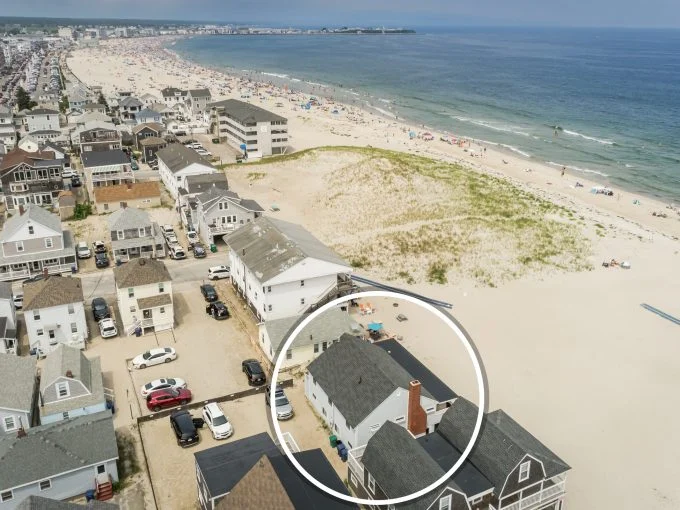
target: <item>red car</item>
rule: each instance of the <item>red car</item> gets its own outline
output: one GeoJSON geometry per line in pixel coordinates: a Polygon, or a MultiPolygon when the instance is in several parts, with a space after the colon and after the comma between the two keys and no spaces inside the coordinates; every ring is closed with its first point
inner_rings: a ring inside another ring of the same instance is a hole
{"type": "Polygon", "coordinates": [[[155,412],[159,411],[164,408],[180,406],[189,402],[192,398],[192,394],[190,390],[183,388],[178,389],[172,388],[168,388],[156,391],[149,394],[146,399],[148,409],[155,412]]]}

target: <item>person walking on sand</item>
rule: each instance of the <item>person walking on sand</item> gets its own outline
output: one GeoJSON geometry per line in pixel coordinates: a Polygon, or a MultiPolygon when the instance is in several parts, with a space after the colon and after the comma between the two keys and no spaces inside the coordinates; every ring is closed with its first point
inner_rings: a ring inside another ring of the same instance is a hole
{"type": "Polygon", "coordinates": [[[561,176],[564,177],[565,173],[565,168],[564,166],[562,167],[561,176]]]}

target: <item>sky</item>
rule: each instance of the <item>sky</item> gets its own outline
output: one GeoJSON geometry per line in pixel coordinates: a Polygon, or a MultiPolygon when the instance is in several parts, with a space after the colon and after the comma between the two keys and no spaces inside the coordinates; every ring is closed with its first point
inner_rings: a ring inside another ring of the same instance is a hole
{"type": "Polygon", "coordinates": [[[33,16],[94,18],[171,19],[187,21],[212,21],[256,24],[276,26],[335,26],[350,25],[359,26],[376,25],[413,27],[437,25],[442,26],[475,25],[569,26],[600,27],[606,26],[660,28],[665,27],[680,28],[680,0],[528,0],[269,0],[19,0],[0,0],[0,16],[33,16]]]}

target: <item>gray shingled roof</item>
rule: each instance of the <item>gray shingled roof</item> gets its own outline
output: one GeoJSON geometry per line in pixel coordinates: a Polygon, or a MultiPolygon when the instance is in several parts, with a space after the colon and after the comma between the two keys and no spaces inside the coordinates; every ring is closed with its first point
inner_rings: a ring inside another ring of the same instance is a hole
{"type": "Polygon", "coordinates": [[[145,211],[132,207],[125,207],[114,211],[108,218],[109,231],[136,229],[149,226],[151,222],[149,214],[145,211]]]}
{"type": "Polygon", "coordinates": [[[172,173],[176,173],[192,164],[197,163],[209,167],[214,170],[210,162],[191,149],[179,143],[173,143],[162,149],[157,151],[156,155],[159,160],[163,161],[172,173]]]}
{"type": "Polygon", "coordinates": [[[42,108],[35,108],[31,110],[28,112],[32,115],[47,115],[51,114],[58,115],[60,111],[50,109],[42,108]]]}
{"type": "MultiPolygon", "coordinates": [[[[338,308],[331,308],[316,318],[301,331],[294,341],[293,347],[298,348],[303,346],[325,341],[329,342],[338,339],[344,334],[360,334],[360,326],[351,317],[348,313],[338,308]]],[[[287,338],[297,324],[306,318],[310,314],[305,314],[300,316],[296,316],[266,321],[265,325],[270,341],[273,350],[278,353],[279,348],[287,338]]]]}
{"type": "MultiPolygon", "coordinates": [[[[399,387],[408,392],[409,384],[414,378],[383,350],[365,340],[348,335],[343,335],[339,342],[333,344],[323,353],[308,365],[308,370],[330,399],[347,420],[349,426],[354,427],[360,423],[381,404],[399,387]]],[[[426,388],[422,386],[422,396],[433,398],[426,388]]]]}
{"type": "Polygon", "coordinates": [[[164,263],[159,260],[143,258],[138,258],[130,261],[118,267],[114,267],[114,279],[118,288],[126,288],[163,282],[172,281],[171,277],[164,263]]]}
{"type": "Polygon", "coordinates": [[[346,267],[349,271],[349,264],[300,225],[291,223],[281,220],[263,216],[243,226],[224,238],[226,242],[258,279],[263,284],[307,258],[313,258],[346,267]]]}
{"type": "Polygon", "coordinates": [[[121,107],[138,107],[143,106],[144,103],[143,103],[138,99],[134,97],[130,96],[124,98],[117,103],[121,107]]]}
{"type": "Polygon", "coordinates": [[[222,189],[216,186],[212,186],[205,192],[197,196],[196,200],[202,203],[204,212],[206,212],[214,207],[219,203],[221,199],[225,198],[229,201],[249,211],[261,212],[265,210],[254,200],[244,199],[240,198],[238,194],[232,191],[222,189]]]}
{"type": "MultiPolygon", "coordinates": [[[[517,467],[527,453],[543,463],[548,478],[567,471],[571,468],[527,431],[500,409],[485,416],[477,442],[469,457],[474,466],[492,482],[499,491],[504,485],[508,474],[517,467]]],[[[454,446],[463,451],[471,438],[478,411],[478,406],[459,396],[443,416],[437,431],[454,446]]]]}
{"type": "Polygon", "coordinates": [[[228,180],[225,174],[221,172],[216,173],[193,175],[186,176],[185,180],[186,184],[186,191],[191,194],[201,193],[209,189],[214,186],[214,187],[225,190],[229,190],[228,180]]]}
{"type": "Polygon", "coordinates": [[[52,499],[34,495],[30,495],[17,506],[15,510],[115,510],[120,509],[119,504],[110,503],[94,500],[89,502],[85,505],[52,499]]]}
{"type": "Polygon", "coordinates": [[[40,224],[58,233],[62,232],[61,220],[58,215],[51,213],[36,205],[27,205],[24,214],[16,213],[6,221],[2,232],[0,232],[0,242],[4,241],[9,237],[22,228],[26,222],[30,220],[40,224]]]}
{"type": "Polygon", "coordinates": [[[191,89],[187,92],[193,97],[211,97],[211,94],[208,88],[202,88],[200,89],[191,89]]]}
{"type": "Polygon", "coordinates": [[[163,97],[175,97],[175,93],[177,92],[181,93],[181,96],[186,96],[187,92],[183,90],[173,87],[167,87],[161,90],[161,92],[163,97]]]}
{"type": "Polygon", "coordinates": [[[12,289],[12,284],[9,282],[0,282],[0,299],[12,299],[13,294],[12,289]]]}
{"type": "Polygon", "coordinates": [[[262,122],[287,121],[286,118],[255,105],[234,99],[225,100],[208,104],[208,108],[223,108],[226,114],[230,117],[236,120],[242,124],[262,122]]]}
{"type": "Polygon", "coordinates": [[[25,437],[19,438],[14,434],[0,438],[0,491],[11,489],[18,486],[56,476],[67,471],[71,471],[119,458],[111,411],[88,415],[28,429],[25,437]]]}
{"type": "Polygon", "coordinates": [[[155,296],[151,296],[137,299],[137,303],[140,310],[145,310],[151,308],[163,306],[171,304],[172,300],[171,296],[167,293],[163,293],[155,296]]]}
{"type": "Polygon", "coordinates": [[[131,163],[127,155],[121,150],[109,150],[107,151],[86,151],[81,154],[82,161],[85,168],[104,166],[129,164],[131,163]]]}
{"type": "Polygon", "coordinates": [[[2,374],[5,381],[11,381],[11,384],[5,384],[0,387],[0,408],[17,410],[30,412],[33,400],[34,389],[36,384],[36,360],[32,357],[21,357],[11,354],[0,354],[0,374],[2,374]]]}
{"type": "Polygon", "coordinates": [[[84,302],[82,285],[79,278],[70,276],[66,277],[50,276],[48,278],[33,282],[25,283],[23,287],[24,296],[23,309],[25,311],[47,308],[73,303],[84,302]]]}

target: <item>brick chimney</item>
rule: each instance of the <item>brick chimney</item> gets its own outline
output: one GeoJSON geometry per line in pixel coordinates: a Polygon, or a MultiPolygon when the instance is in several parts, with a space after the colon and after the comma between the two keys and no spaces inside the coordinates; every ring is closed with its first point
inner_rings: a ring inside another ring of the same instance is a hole
{"type": "Polygon", "coordinates": [[[409,384],[407,419],[407,426],[409,431],[415,436],[416,436],[426,433],[427,422],[426,413],[420,404],[421,390],[421,383],[417,380],[412,380],[409,384]]]}
{"type": "Polygon", "coordinates": [[[65,376],[68,378],[73,378],[73,374],[71,370],[70,369],[66,371],[65,376]]]}

